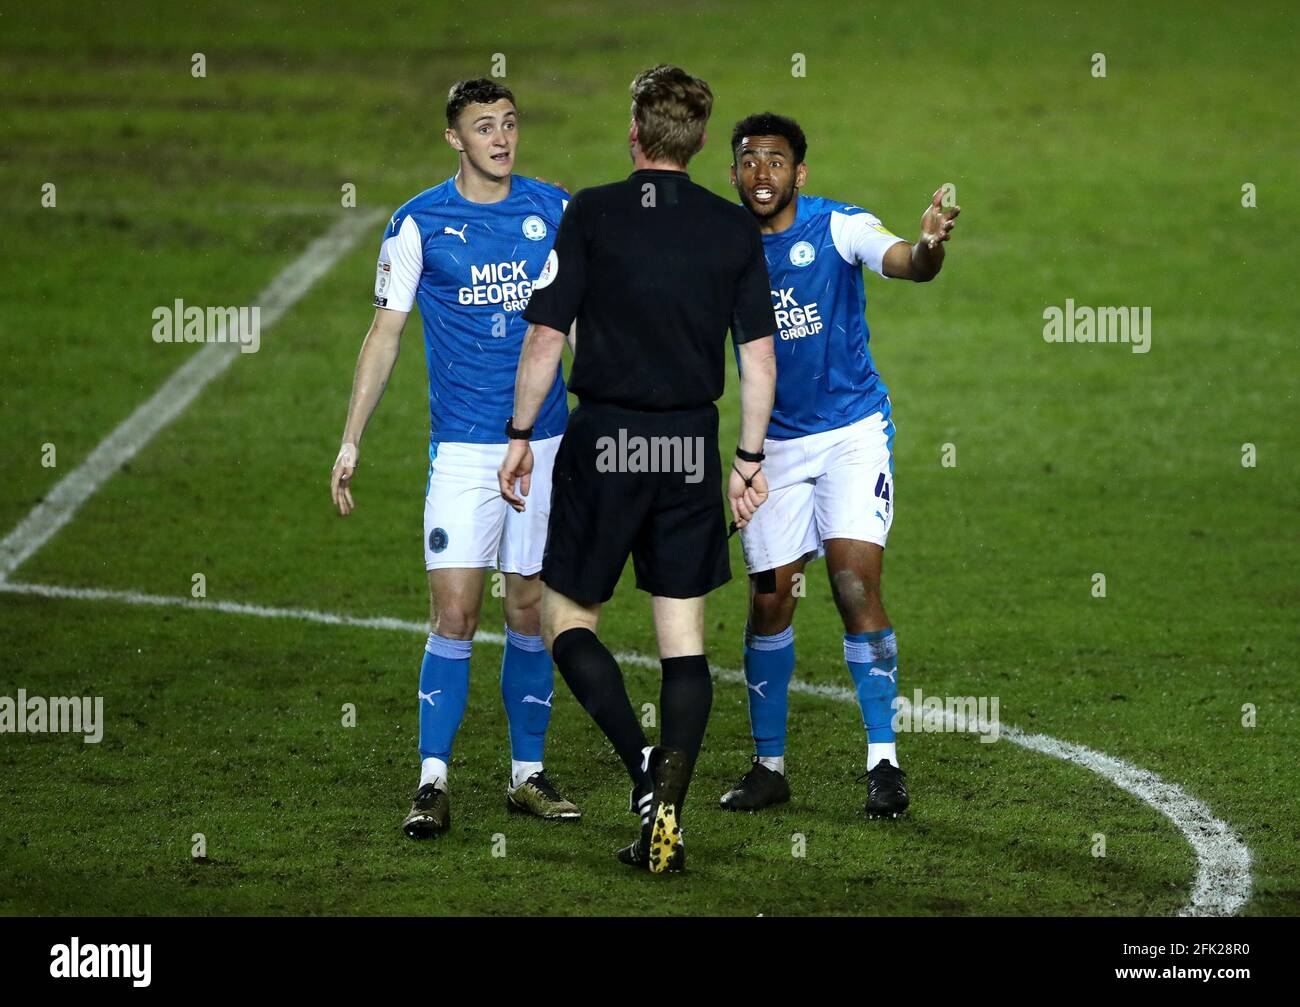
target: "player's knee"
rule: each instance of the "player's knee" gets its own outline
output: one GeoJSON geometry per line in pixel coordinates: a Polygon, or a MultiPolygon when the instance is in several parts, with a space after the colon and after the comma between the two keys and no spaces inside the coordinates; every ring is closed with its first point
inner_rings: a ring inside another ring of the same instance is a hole
{"type": "Polygon", "coordinates": [[[526,603],[520,603],[512,600],[507,596],[504,606],[505,621],[508,627],[515,632],[528,636],[538,636],[541,632],[541,607],[540,596],[526,603]]]}
{"type": "Polygon", "coordinates": [[[434,631],[443,638],[463,640],[472,639],[478,627],[479,614],[477,609],[456,603],[451,603],[442,606],[435,611],[434,620],[434,631]]]}
{"type": "Polygon", "coordinates": [[[831,576],[831,587],[834,600],[846,624],[867,620],[882,608],[879,580],[861,577],[853,570],[842,570],[831,576]]]}
{"type": "Polygon", "coordinates": [[[794,607],[793,598],[787,598],[777,593],[771,594],[756,594],[752,597],[749,618],[750,630],[758,635],[769,636],[784,632],[792,623],[794,607]]]}

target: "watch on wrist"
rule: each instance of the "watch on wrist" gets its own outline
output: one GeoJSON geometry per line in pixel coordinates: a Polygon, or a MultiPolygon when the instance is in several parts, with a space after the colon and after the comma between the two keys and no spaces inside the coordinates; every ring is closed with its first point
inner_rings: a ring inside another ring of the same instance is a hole
{"type": "Polygon", "coordinates": [[[517,428],[513,426],[513,417],[510,417],[507,421],[505,428],[505,433],[508,439],[516,439],[529,440],[532,436],[534,428],[533,425],[523,429],[517,428]]]}

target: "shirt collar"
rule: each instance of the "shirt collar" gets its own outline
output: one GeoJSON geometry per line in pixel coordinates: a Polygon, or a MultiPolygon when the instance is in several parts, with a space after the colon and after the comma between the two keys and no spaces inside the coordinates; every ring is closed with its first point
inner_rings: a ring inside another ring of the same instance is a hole
{"type": "Polygon", "coordinates": [[[659,169],[646,168],[634,170],[629,176],[629,178],[637,176],[671,176],[685,178],[689,178],[688,172],[681,170],[659,169]]]}

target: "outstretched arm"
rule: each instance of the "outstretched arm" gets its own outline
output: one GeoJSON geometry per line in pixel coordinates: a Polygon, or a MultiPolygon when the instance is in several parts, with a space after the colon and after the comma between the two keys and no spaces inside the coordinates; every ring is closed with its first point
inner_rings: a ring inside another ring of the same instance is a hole
{"type": "Polygon", "coordinates": [[[956,219],[961,211],[960,205],[946,208],[942,205],[943,188],[934,193],[930,204],[924,212],[921,223],[921,236],[914,245],[901,240],[886,251],[883,261],[884,272],[887,277],[908,279],[918,282],[926,282],[934,278],[942,267],[945,255],[943,243],[948,241],[956,219]]]}

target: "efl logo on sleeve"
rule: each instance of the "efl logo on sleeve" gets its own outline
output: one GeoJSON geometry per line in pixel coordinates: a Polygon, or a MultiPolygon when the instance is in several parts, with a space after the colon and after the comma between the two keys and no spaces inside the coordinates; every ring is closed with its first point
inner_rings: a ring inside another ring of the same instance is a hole
{"type": "Polygon", "coordinates": [[[540,274],[533,284],[533,290],[545,288],[553,282],[558,272],[558,256],[553,248],[549,253],[540,274]]]}

